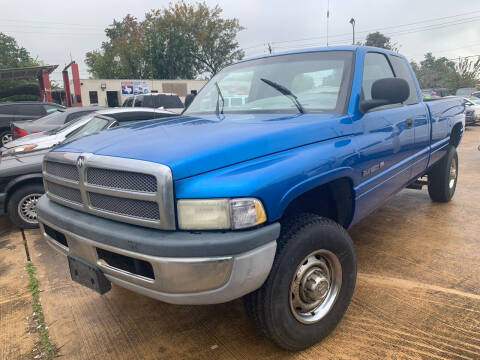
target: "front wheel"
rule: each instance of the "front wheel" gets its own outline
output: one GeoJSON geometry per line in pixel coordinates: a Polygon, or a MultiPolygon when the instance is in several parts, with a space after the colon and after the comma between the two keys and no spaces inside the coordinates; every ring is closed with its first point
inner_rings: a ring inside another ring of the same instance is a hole
{"type": "Polygon", "coordinates": [[[288,350],[302,350],[314,344],[329,334],[341,319],[349,304],[354,290],[356,279],[356,257],[352,240],[344,228],[331,220],[312,214],[302,214],[291,218],[282,225],[282,235],[278,241],[277,252],[269,277],[260,289],[243,297],[247,314],[262,333],[279,346],[288,350]]]}
{"type": "Polygon", "coordinates": [[[432,169],[428,175],[429,184],[428,189],[429,195],[432,201],[437,202],[447,202],[451,200],[455,192],[458,178],[458,157],[456,149],[453,145],[450,145],[447,153],[441,161],[432,169]]]}
{"type": "Polygon", "coordinates": [[[31,229],[36,228],[39,226],[37,218],[36,205],[39,199],[44,194],[44,187],[40,184],[28,184],[18,189],[10,196],[7,207],[9,217],[12,222],[13,223],[20,228],[25,229],[31,229]]]}

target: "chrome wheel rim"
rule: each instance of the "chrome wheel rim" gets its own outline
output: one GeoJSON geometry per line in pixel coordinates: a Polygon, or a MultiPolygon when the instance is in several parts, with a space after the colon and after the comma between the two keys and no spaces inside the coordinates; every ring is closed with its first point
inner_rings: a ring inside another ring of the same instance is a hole
{"type": "Polygon", "coordinates": [[[289,299],[291,312],[296,319],[302,323],[309,324],[317,322],[327,315],[332,308],[340,292],[342,281],[342,270],[340,262],[337,256],[330,251],[322,249],[313,252],[304,258],[298,267],[291,281],[289,299]]]}
{"type": "Polygon", "coordinates": [[[31,224],[37,224],[37,217],[36,206],[39,199],[43,194],[34,193],[33,194],[29,194],[22,198],[18,205],[18,213],[21,219],[25,222],[31,224]]]}
{"type": "Polygon", "coordinates": [[[3,134],[1,139],[2,145],[4,145],[13,140],[12,134],[8,133],[4,133],[6,134],[3,134]]]}
{"type": "Polygon", "coordinates": [[[452,158],[449,174],[449,187],[451,190],[454,186],[456,182],[457,176],[457,162],[455,158],[452,158]]]}

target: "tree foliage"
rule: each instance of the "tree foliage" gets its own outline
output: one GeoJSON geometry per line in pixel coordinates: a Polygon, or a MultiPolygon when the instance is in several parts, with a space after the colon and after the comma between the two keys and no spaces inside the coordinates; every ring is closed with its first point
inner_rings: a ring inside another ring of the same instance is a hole
{"type": "Polygon", "coordinates": [[[101,49],[89,52],[86,56],[86,62],[90,72],[95,77],[112,78],[154,78],[175,79],[180,78],[191,79],[206,73],[213,75],[225,66],[243,57],[244,53],[239,47],[236,37],[239,31],[243,30],[237,19],[222,19],[222,9],[218,6],[210,8],[203,2],[194,5],[188,4],[182,0],[166,8],[148,11],[145,16],[145,20],[140,21],[128,14],[122,21],[115,21],[105,30],[108,40],[102,43],[101,49]]]}
{"type": "MultiPolygon", "coordinates": [[[[33,66],[39,65],[39,62],[31,57],[30,53],[23,47],[19,46],[14,38],[5,34],[0,32],[0,69],[4,69],[13,68],[33,66]]],[[[25,84],[32,83],[32,80],[0,80],[0,92],[11,87],[25,84]]]]}
{"type": "Polygon", "coordinates": [[[436,58],[431,53],[427,53],[422,61],[418,64],[414,62],[411,63],[412,67],[415,72],[421,88],[445,88],[456,89],[464,87],[474,87],[479,83],[480,67],[480,57],[473,61],[469,58],[461,58],[457,61],[453,61],[444,57],[436,58]]]}
{"type": "Polygon", "coordinates": [[[391,38],[377,31],[373,33],[369,33],[366,38],[366,40],[364,44],[366,46],[370,46],[382,48],[398,52],[399,48],[398,44],[394,43],[391,42],[391,38]]]}

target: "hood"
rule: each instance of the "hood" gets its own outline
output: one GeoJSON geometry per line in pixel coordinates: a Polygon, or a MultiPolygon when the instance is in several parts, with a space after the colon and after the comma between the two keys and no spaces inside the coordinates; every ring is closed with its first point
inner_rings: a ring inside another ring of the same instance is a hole
{"type": "Polygon", "coordinates": [[[331,114],[275,114],[226,115],[221,121],[214,114],[198,117],[184,116],[161,121],[147,121],[119,127],[73,141],[56,147],[53,151],[60,151],[81,153],[86,152],[101,155],[136,159],[163,164],[170,167],[175,180],[180,179],[259,157],[304,145],[349,134],[344,131],[351,131],[351,120],[347,115],[331,114]]]}
{"type": "Polygon", "coordinates": [[[36,133],[19,138],[4,145],[4,149],[7,150],[18,146],[30,144],[37,144],[37,149],[43,149],[48,148],[56,144],[58,139],[55,135],[49,135],[45,132],[39,132],[41,133],[36,133]]]}

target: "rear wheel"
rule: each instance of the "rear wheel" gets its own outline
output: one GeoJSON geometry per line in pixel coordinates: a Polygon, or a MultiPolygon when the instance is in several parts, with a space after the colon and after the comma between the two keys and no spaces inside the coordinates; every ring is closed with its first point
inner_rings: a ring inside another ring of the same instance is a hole
{"type": "Polygon", "coordinates": [[[9,142],[13,140],[13,136],[11,132],[10,131],[0,132],[0,137],[1,145],[3,146],[7,144],[9,142]]]}
{"type": "Polygon", "coordinates": [[[428,176],[429,182],[428,190],[431,200],[435,202],[447,202],[451,200],[455,192],[458,176],[458,157],[456,149],[453,145],[450,145],[447,153],[441,161],[430,172],[428,176]]]}
{"type": "Polygon", "coordinates": [[[349,235],[341,226],[331,220],[312,214],[300,214],[282,224],[282,234],[278,242],[277,253],[269,277],[260,289],[243,297],[247,314],[262,333],[279,346],[288,350],[302,350],[314,344],[329,334],[341,319],[349,304],[354,290],[356,279],[356,258],[353,244],[349,235]]]}
{"type": "Polygon", "coordinates": [[[17,226],[24,229],[30,229],[39,227],[37,218],[36,205],[39,199],[44,194],[44,189],[42,185],[38,184],[30,184],[22,187],[17,190],[11,195],[7,205],[8,215],[11,221],[17,226]]]}

